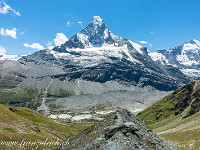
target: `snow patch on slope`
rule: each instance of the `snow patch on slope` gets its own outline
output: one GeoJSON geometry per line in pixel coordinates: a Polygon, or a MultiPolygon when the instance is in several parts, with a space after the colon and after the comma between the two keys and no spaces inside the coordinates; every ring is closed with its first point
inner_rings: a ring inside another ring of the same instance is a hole
{"type": "Polygon", "coordinates": [[[89,45],[86,43],[89,43],[89,37],[86,35],[81,33],[77,33],[77,37],[79,41],[82,41],[80,42],[84,44],[84,46],[85,46],[89,45]]]}
{"type": "Polygon", "coordinates": [[[193,40],[200,48],[200,41],[199,41],[195,39],[193,40]]]}
{"type": "Polygon", "coordinates": [[[21,57],[22,56],[14,55],[1,55],[0,58],[0,60],[11,60],[16,61],[20,59],[21,57]]]}
{"type": "Polygon", "coordinates": [[[149,53],[149,57],[150,56],[152,60],[156,61],[160,61],[163,65],[166,64],[170,64],[168,60],[163,54],[155,52],[151,53],[149,53]]]}
{"type": "Polygon", "coordinates": [[[187,55],[183,52],[181,55],[177,55],[177,59],[179,62],[181,64],[185,66],[187,66],[198,65],[199,63],[193,60],[189,59],[187,55]]]}
{"type": "Polygon", "coordinates": [[[184,44],[183,50],[185,51],[190,50],[200,49],[198,48],[200,47],[195,44],[187,43],[188,44],[184,44]]]}
{"type": "Polygon", "coordinates": [[[200,77],[200,70],[192,69],[181,69],[182,72],[187,75],[191,77],[200,77]]]}
{"type": "Polygon", "coordinates": [[[132,45],[139,53],[144,54],[143,51],[141,51],[142,46],[138,44],[131,41],[129,41],[132,45]]]}
{"type": "Polygon", "coordinates": [[[128,59],[129,60],[135,64],[136,63],[142,63],[140,62],[131,56],[127,47],[127,45],[118,47],[114,46],[114,44],[105,44],[101,47],[88,47],[84,49],[79,48],[73,49],[67,49],[67,53],[61,53],[51,50],[53,51],[49,51],[49,53],[53,54],[55,58],[60,59],[58,58],[65,59],[70,59],[84,66],[99,65],[97,64],[105,61],[112,62],[111,57],[118,58],[116,59],[121,59],[124,57],[123,53],[125,53],[127,55],[128,59]],[[75,53],[79,55],[75,55],[72,53],[75,53]]]}
{"type": "Polygon", "coordinates": [[[128,60],[129,60],[135,64],[136,63],[142,63],[140,62],[131,56],[131,55],[128,50],[128,48],[124,48],[123,50],[128,57],[129,57],[128,60]]]}

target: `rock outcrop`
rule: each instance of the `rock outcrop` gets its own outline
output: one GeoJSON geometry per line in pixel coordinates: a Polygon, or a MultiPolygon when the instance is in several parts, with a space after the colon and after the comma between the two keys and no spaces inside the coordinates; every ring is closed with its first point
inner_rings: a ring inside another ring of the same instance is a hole
{"type": "Polygon", "coordinates": [[[55,150],[73,149],[92,150],[148,150],[177,150],[165,140],[156,134],[147,126],[143,122],[128,111],[123,109],[119,109],[114,113],[109,115],[106,119],[92,126],[76,136],[69,139],[54,149],[55,150]]]}
{"type": "Polygon", "coordinates": [[[185,118],[194,114],[195,114],[200,111],[200,81],[195,81],[194,84],[193,88],[191,92],[191,95],[189,101],[189,105],[186,110],[185,110],[183,114],[183,118],[185,118]]]}

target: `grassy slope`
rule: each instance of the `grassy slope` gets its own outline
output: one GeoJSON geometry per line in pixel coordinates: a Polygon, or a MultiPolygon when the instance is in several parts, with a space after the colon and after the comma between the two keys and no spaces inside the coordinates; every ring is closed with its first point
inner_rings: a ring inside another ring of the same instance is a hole
{"type": "Polygon", "coordinates": [[[198,113],[189,117],[182,119],[181,118],[181,114],[184,110],[188,110],[186,106],[188,106],[190,102],[190,98],[195,82],[191,82],[175,91],[171,94],[162,99],[143,111],[138,115],[139,118],[145,121],[145,123],[151,127],[155,132],[159,134],[166,139],[172,142],[177,148],[187,150],[187,149],[191,149],[195,150],[199,148],[200,146],[200,113],[198,113]]]}
{"type": "Polygon", "coordinates": [[[187,150],[189,149],[196,150],[200,148],[200,113],[196,114],[184,119],[177,119],[177,117],[171,117],[175,119],[173,120],[172,120],[166,125],[162,125],[162,124],[164,120],[155,124],[151,125],[151,126],[154,130],[156,132],[161,135],[161,136],[167,140],[172,142],[174,145],[175,146],[180,149],[187,150]],[[159,123],[159,127],[158,125],[159,123]]]}
{"type": "Polygon", "coordinates": [[[139,118],[143,119],[148,125],[150,125],[167,118],[169,117],[176,116],[182,113],[187,107],[190,103],[190,99],[193,89],[195,82],[191,82],[178,89],[172,93],[160,100],[155,103],[151,106],[146,109],[139,114],[139,118]]]}
{"type": "MultiPolygon", "coordinates": [[[[44,141],[48,138],[48,141],[57,141],[58,138],[60,143],[61,142],[66,141],[69,137],[73,136],[82,131],[88,126],[79,124],[81,125],[68,124],[64,122],[62,122],[56,123],[54,120],[50,119],[35,111],[27,108],[9,106],[0,104],[0,141],[16,141],[20,142],[24,140],[25,141],[37,142],[38,141],[44,141]]],[[[0,144],[0,149],[17,149],[19,148],[18,144],[17,146],[8,147],[1,145],[0,144]]],[[[39,149],[46,148],[50,148],[55,147],[55,145],[51,146],[53,145],[42,147],[40,144],[39,149]]],[[[29,148],[30,144],[29,146],[25,146],[25,149],[30,149],[35,147],[35,145],[30,146],[29,148]]]]}

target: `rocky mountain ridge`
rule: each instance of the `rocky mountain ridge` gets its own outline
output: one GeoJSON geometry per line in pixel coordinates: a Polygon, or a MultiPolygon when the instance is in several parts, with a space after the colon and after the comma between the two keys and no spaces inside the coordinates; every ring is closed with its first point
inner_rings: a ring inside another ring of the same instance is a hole
{"type": "Polygon", "coordinates": [[[102,19],[98,16],[94,16],[92,22],[85,28],[83,30],[72,37],[67,41],[59,47],[56,47],[52,50],[60,52],[67,52],[69,48],[70,49],[73,49],[77,48],[82,49],[98,47],[102,47],[112,45],[112,47],[119,47],[124,46],[126,45],[129,50],[137,51],[141,53],[148,53],[144,50],[146,49],[139,49],[143,46],[137,45],[135,42],[133,47],[133,45],[132,44],[133,42],[130,41],[124,38],[119,37],[115,35],[109,30],[105,24],[104,20],[102,19]],[[134,47],[134,46],[138,46],[136,47],[134,47]]]}
{"type": "Polygon", "coordinates": [[[129,111],[121,109],[116,111],[116,112],[107,116],[106,119],[86,129],[86,130],[62,143],[57,147],[53,150],[77,149],[86,150],[132,150],[130,149],[141,150],[143,149],[148,150],[177,150],[173,146],[153,132],[150,128],[145,125],[144,122],[137,118],[132,114],[129,111]]]}
{"type": "Polygon", "coordinates": [[[199,79],[200,77],[200,42],[197,40],[191,40],[190,42],[186,42],[183,44],[171,49],[165,50],[159,50],[155,52],[149,54],[153,60],[158,62],[164,65],[171,65],[175,67],[177,67],[185,74],[189,76],[194,79],[199,79]]]}
{"type": "Polygon", "coordinates": [[[1,80],[9,86],[12,84],[13,89],[7,89],[0,93],[2,96],[1,100],[3,104],[10,104],[18,106],[24,106],[39,110],[44,109],[45,112],[51,112],[45,109],[51,108],[59,110],[63,107],[87,107],[84,109],[89,109],[87,106],[94,108],[100,103],[118,106],[122,104],[129,106],[140,106],[138,110],[143,109],[151,104],[160,98],[164,97],[167,93],[190,81],[190,79],[186,76],[177,68],[170,66],[161,65],[151,59],[147,53],[147,48],[141,46],[124,38],[119,37],[113,34],[106,26],[104,21],[100,17],[95,16],[90,24],[80,32],[75,35],[59,47],[56,47],[52,50],[44,50],[38,51],[30,55],[23,57],[16,62],[17,66],[13,64],[10,68],[2,70],[1,80]],[[17,85],[6,81],[9,77],[14,80],[15,76],[20,77],[20,83],[17,85]],[[7,74],[8,78],[5,78],[5,71],[7,74]]]}
{"type": "Polygon", "coordinates": [[[145,86],[149,86],[159,90],[171,90],[175,89],[181,85],[181,83],[185,83],[189,81],[188,78],[177,69],[169,66],[159,65],[153,61],[151,59],[147,53],[147,49],[135,43],[123,38],[117,36],[112,33],[106,26],[103,20],[99,17],[95,16],[90,24],[84,29],[79,33],[75,35],[59,47],[56,47],[52,50],[47,50],[39,51],[31,55],[24,57],[19,60],[25,67],[30,65],[30,67],[39,67],[43,65],[46,67],[57,66],[63,70],[58,73],[53,74],[55,75],[48,75],[54,78],[59,78],[62,80],[70,79],[71,80],[81,79],[89,81],[96,82],[104,83],[110,81],[115,81],[131,85],[144,87],[145,86]]]}

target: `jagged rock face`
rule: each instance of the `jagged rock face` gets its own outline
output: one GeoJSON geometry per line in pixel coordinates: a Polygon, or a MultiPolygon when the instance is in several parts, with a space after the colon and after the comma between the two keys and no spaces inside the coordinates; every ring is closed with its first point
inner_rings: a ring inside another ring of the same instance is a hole
{"type": "Polygon", "coordinates": [[[184,110],[183,117],[184,118],[188,117],[194,114],[195,114],[200,111],[200,81],[195,81],[194,85],[192,89],[191,95],[189,101],[189,107],[188,105],[187,109],[184,110]]]}
{"type": "Polygon", "coordinates": [[[192,40],[189,42],[187,42],[174,48],[174,49],[163,50],[159,50],[153,53],[151,53],[149,54],[153,60],[157,61],[165,65],[172,65],[179,68],[185,74],[193,78],[194,79],[199,79],[200,77],[200,42],[197,40],[192,40]]]}
{"type": "Polygon", "coordinates": [[[52,50],[54,50],[60,52],[65,52],[68,50],[66,49],[75,48],[79,48],[83,49],[89,47],[101,47],[104,45],[109,45],[114,44],[115,47],[118,47],[126,45],[130,51],[131,49],[133,50],[135,49],[130,42],[126,39],[119,37],[115,35],[107,28],[103,19],[102,19],[98,16],[94,16],[94,17],[91,23],[84,29],[79,33],[75,35],[71,38],[64,44],[60,47],[57,47],[52,50]]]}
{"type": "Polygon", "coordinates": [[[38,72],[40,72],[40,67],[51,68],[47,70],[49,71],[56,67],[63,70],[61,71],[54,71],[57,73],[50,73],[51,78],[58,78],[61,80],[70,80],[81,79],[89,81],[104,83],[108,81],[117,81],[121,83],[126,84],[144,87],[145,86],[149,86],[155,88],[159,90],[168,91],[173,90],[185,83],[189,82],[189,79],[181,72],[177,69],[169,66],[164,66],[156,63],[151,59],[147,53],[147,49],[135,43],[123,38],[117,36],[112,33],[106,26],[104,21],[99,17],[95,16],[90,24],[84,29],[79,33],[75,35],[59,47],[56,47],[52,50],[45,50],[37,52],[29,56],[24,57],[19,61],[25,66],[31,66],[38,68],[38,72]]]}
{"type": "Polygon", "coordinates": [[[123,84],[132,85],[143,87],[146,86],[150,86],[156,89],[166,91],[174,90],[182,84],[180,83],[185,83],[190,82],[181,71],[173,67],[161,66],[143,57],[135,57],[140,63],[134,63],[124,58],[120,60],[119,58],[110,58],[111,61],[95,62],[95,66],[82,66],[82,64],[78,64],[81,62],[76,62],[69,58],[61,59],[63,58],[55,58],[55,56],[51,54],[45,53],[45,51],[41,51],[34,54],[21,59],[21,63],[26,66],[30,66],[29,69],[32,67],[37,68],[37,72],[38,76],[37,77],[43,78],[44,76],[40,68],[50,68],[46,70],[52,78],[57,78],[63,81],[66,80],[72,80],[79,79],[96,82],[104,83],[110,81],[117,81],[123,84]],[[48,72],[51,70],[55,72],[50,72],[48,72]],[[51,69],[54,68],[54,70],[51,69]],[[61,69],[61,71],[58,70],[61,69]]]}
{"type": "Polygon", "coordinates": [[[130,113],[129,111],[125,110],[119,110],[114,113],[110,115],[104,120],[92,126],[76,136],[71,138],[54,149],[55,150],[63,149],[68,149],[97,150],[133,150],[131,149],[140,150],[144,150],[142,149],[149,150],[177,150],[166,141],[153,132],[150,128],[145,125],[143,121],[140,120],[130,113]]]}

